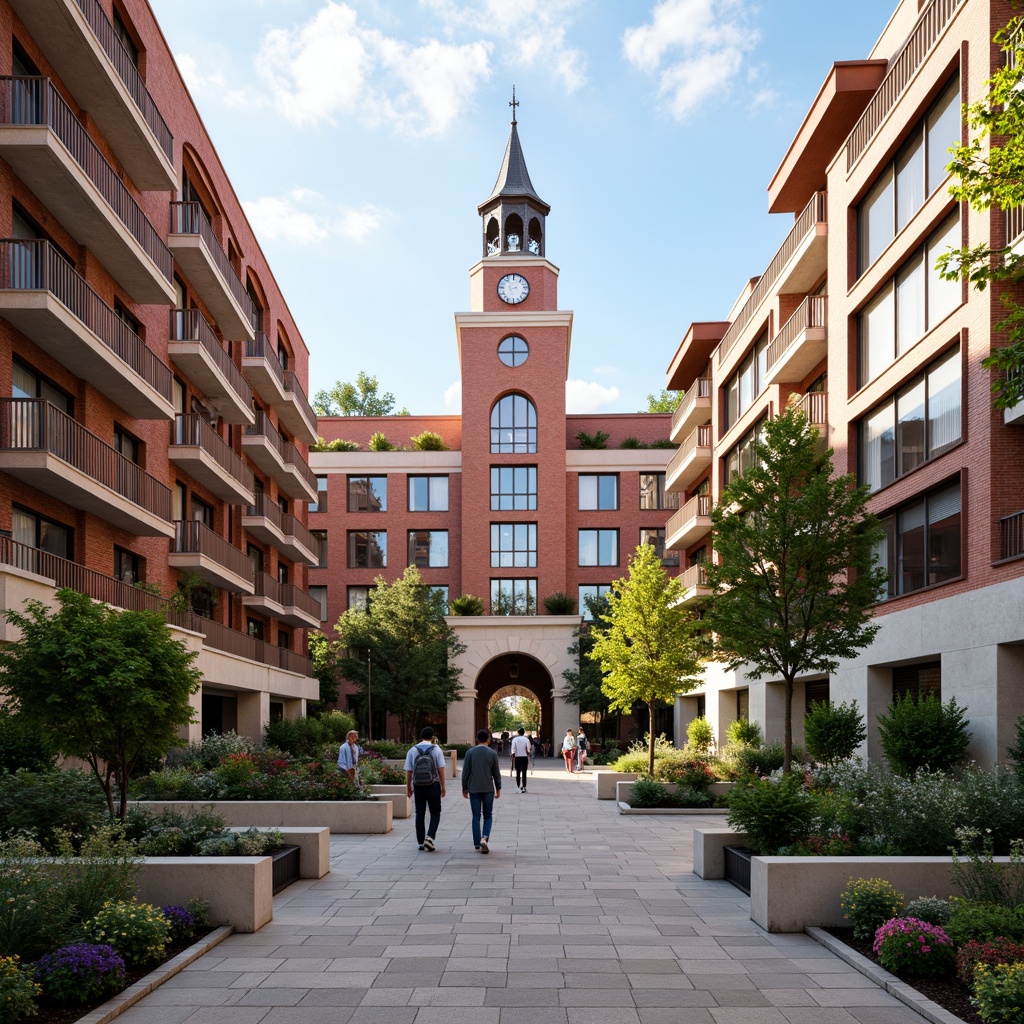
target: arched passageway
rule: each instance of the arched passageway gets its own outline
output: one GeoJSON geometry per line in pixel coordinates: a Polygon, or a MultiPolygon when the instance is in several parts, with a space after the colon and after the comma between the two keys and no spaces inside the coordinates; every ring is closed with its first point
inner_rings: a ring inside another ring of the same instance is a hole
{"type": "Polygon", "coordinates": [[[496,700],[509,696],[522,696],[536,701],[540,706],[540,733],[542,740],[552,740],[554,712],[551,675],[539,661],[519,651],[498,656],[482,667],[475,681],[476,699],[474,731],[489,728],[488,721],[489,710],[496,700]]]}

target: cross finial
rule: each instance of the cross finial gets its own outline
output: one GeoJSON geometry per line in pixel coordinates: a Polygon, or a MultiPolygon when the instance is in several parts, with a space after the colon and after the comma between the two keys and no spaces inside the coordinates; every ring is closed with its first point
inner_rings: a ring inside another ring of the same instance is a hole
{"type": "Polygon", "coordinates": [[[515,87],[513,84],[513,96],[512,101],[510,101],[509,105],[513,110],[513,115],[512,124],[514,127],[517,123],[516,116],[516,108],[521,104],[516,100],[515,91],[515,87]]]}

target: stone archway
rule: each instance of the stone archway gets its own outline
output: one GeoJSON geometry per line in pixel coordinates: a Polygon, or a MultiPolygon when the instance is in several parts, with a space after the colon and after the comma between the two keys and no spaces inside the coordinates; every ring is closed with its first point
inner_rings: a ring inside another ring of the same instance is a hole
{"type": "Polygon", "coordinates": [[[489,710],[496,698],[515,695],[531,697],[540,705],[540,733],[543,738],[550,739],[554,716],[552,676],[541,662],[527,654],[516,652],[498,656],[483,666],[476,679],[476,701],[474,731],[489,728],[488,719],[489,710]]]}

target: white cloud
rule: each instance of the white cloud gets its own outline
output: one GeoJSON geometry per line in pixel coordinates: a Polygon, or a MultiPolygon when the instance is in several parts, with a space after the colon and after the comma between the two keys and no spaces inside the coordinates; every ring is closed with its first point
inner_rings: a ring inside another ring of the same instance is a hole
{"type": "Polygon", "coordinates": [[[661,105],[676,120],[685,120],[707,99],[726,90],[742,69],[745,54],[755,46],[760,34],[746,24],[755,9],[743,0],[658,0],[647,23],[627,30],[622,37],[623,55],[638,69],[658,77],[658,92],[661,105]]]}
{"type": "Polygon", "coordinates": [[[621,372],[619,368],[613,365],[601,365],[593,368],[591,372],[598,376],[618,376],[621,372]]]}
{"type": "Polygon", "coordinates": [[[361,241],[378,228],[388,216],[387,212],[369,203],[353,208],[333,208],[320,194],[308,189],[296,188],[282,195],[261,197],[256,200],[242,202],[245,211],[258,235],[265,239],[283,239],[299,245],[309,245],[335,236],[357,242],[361,241]]]}
{"type": "Polygon", "coordinates": [[[566,402],[567,412],[578,414],[598,412],[610,405],[614,404],[620,397],[620,390],[614,386],[604,386],[596,382],[574,379],[566,380],[566,402]]]}
{"type": "Polygon", "coordinates": [[[176,62],[188,89],[195,96],[205,93],[215,93],[223,104],[230,107],[242,106],[248,102],[247,94],[242,90],[230,89],[222,72],[216,71],[207,74],[200,70],[199,63],[191,54],[182,53],[175,56],[176,62]]]}
{"type": "Polygon", "coordinates": [[[460,379],[450,385],[444,392],[444,402],[446,410],[454,414],[461,414],[462,383],[460,379]]]}

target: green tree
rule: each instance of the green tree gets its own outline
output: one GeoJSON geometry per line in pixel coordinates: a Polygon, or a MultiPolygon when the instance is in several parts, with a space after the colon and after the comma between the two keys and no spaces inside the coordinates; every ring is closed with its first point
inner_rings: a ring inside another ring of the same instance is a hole
{"type": "Polygon", "coordinates": [[[117,817],[126,816],[129,781],[138,764],[160,757],[179,743],[178,728],[193,721],[194,713],[189,699],[201,686],[201,674],[191,666],[198,654],[173,637],[165,620],[156,611],[116,611],[76,591],[62,588],[56,596],[59,607],[52,613],[41,601],[28,601],[25,613],[8,609],[2,614],[23,633],[21,639],[0,650],[0,671],[16,715],[41,735],[59,755],[84,759],[103,787],[111,817],[115,817],[115,786],[119,795],[117,817]]]}
{"type": "Polygon", "coordinates": [[[405,407],[395,412],[395,398],[392,392],[379,393],[379,383],[376,375],[371,376],[360,370],[354,382],[337,381],[331,389],[318,391],[312,402],[314,412],[321,416],[371,416],[376,417],[393,415],[406,416],[411,414],[405,407]]]}
{"type": "Polygon", "coordinates": [[[663,390],[656,394],[649,394],[646,396],[647,404],[647,409],[639,412],[656,413],[673,413],[681,397],[681,393],[677,391],[663,390]]]}
{"type": "Polygon", "coordinates": [[[489,711],[489,724],[492,732],[514,731],[518,724],[515,714],[505,699],[494,702],[489,711]]]}
{"type": "Polygon", "coordinates": [[[319,702],[310,710],[317,714],[326,710],[327,706],[337,703],[342,674],[337,647],[322,633],[313,629],[309,634],[307,647],[312,664],[312,673],[319,682],[319,702]]]}
{"type": "Polygon", "coordinates": [[[410,738],[418,722],[425,717],[443,715],[451,702],[459,700],[460,669],[454,665],[454,659],[466,649],[444,619],[447,611],[442,593],[425,586],[416,567],[408,566],[401,578],[389,585],[383,577],[378,577],[367,609],[348,609],[334,627],[341,640],[336,641],[342,675],[357,684],[363,701],[398,717],[404,738],[410,738]],[[368,673],[367,654],[372,658],[368,673]]]}
{"type": "Polygon", "coordinates": [[[784,771],[790,771],[792,756],[792,709],[795,678],[803,672],[828,672],[871,642],[878,628],[868,611],[886,582],[886,573],[876,565],[875,550],[883,535],[880,523],[866,512],[868,488],[856,486],[852,475],[833,476],[831,448],[821,455],[818,434],[800,410],[792,406],[766,425],[755,445],[754,464],[724,488],[721,500],[711,513],[717,559],[704,564],[713,595],[707,606],[707,624],[715,638],[715,656],[733,668],[743,665],[750,678],[777,677],[785,683],[784,771]]]}
{"type": "Polygon", "coordinates": [[[573,631],[571,644],[566,651],[572,658],[573,668],[563,670],[562,675],[568,686],[565,697],[566,701],[579,706],[581,714],[594,713],[603,728],[609,709],[610,699],[602,688],[604,677],[601,667],[591,656],[597,632],[606,630],[607,626],[602,617],[608,613],[609,607],[607,600],[603,597],[595,599],[588,596],[585,600],[589,618],[573,631]]]}
{"type": "Polygon", "coordinates": [[[639,545],[630,562],[628,575],[615,583],[607,595],[608,611],[602,618],[608,628],[594,633],[594,645],[589,657],[598,663],[605,677],[601,686],[612,710],[630,711],[637,702],[647,705],[649,719],[649,773],[654,771],[655,711],[658,704],[672,701],[676,694],[694,688],[699,670],[701,642],[695,620],[679,603],[683,586],[678,578],[667,576],[652,545],[639,545]]]}

